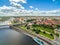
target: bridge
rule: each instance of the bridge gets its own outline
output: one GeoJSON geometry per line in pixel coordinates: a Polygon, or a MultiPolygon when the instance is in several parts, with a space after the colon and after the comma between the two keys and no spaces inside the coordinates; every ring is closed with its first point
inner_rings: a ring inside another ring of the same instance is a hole
{"type": "MultiPolygon", "coordinates": [[[[7,20],[7,21],[0,22],[0,28],[5,28],[13,25],[14,26],[24,25],[19,23],[15,23],[15,24],[13,24],[11,23],[11,19],[7,20]]],[[[24,23],[25,24],[25,23],[24,23]]]]}
{"type": "Polygon", "coordinates": [[[16,25],[18,25],[18,23],[16,24],[11,24],[11,21],[15,20],[11,18],[5,21],[0,21],[0,27],[5,26],[16,25]]]}
{"type": "Polygon", "coordinates": [[[6,28],[10,26],[11,25],[18,25],[16,24],[11,24],[11,21],[14,19],[11,18],[5,21],[0,21],[0,28],[6,28]]]}

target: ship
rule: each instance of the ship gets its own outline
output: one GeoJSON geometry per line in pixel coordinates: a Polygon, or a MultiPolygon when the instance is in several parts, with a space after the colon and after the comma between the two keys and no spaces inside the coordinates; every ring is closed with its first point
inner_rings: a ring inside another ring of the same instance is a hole
{"type": "Polygon", "coordinates": [[[45,45],[44,42],[39,39],[40,38],[34,37],[33,40],[40,45],[45,45]]]}

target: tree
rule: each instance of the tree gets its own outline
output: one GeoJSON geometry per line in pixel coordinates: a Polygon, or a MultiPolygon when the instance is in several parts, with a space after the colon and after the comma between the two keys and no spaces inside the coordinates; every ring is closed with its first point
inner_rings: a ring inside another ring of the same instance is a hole
{"type": "Polygon", "coordinates": [[[36,29],[33,29],[33,31],[36,31],[36,29]]]}
{"type": "Polygon", "coordinates": [[[52,36],[53,36],[53,34],[49,34],[52,36]]]}
{"type": "Polygon", "coordinates": [[[25,28],[27,25],[26,23],[25,28]]]}
{"type": "Polygon", "coordinates": [[[39,34],[40,30],[39,31],[37,28],[36,33],[39,34]]]}
{"type": "Polygon", "coordinates": [[[46,34],[45,30],[43,33],[46,34]]]}
{"type": "Polygon", "coordinates": [[[27,25],[27,29],[30,29],[29,25],[28,27],[27,25]]]}
{"type": "Polygon", "coordinates": [[[59,37],[59,34],[58,33],[54,34],[58,37],[59,37]]]}

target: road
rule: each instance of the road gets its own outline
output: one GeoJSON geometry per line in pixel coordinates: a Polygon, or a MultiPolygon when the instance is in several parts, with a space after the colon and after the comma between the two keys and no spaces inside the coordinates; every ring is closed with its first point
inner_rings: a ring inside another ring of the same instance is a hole
{"type": "Polygon", "coordinates": [[[53,40],[58,44],[60,44],[60,38],[55,35],[54,34],[55,39],[53,40]]]}

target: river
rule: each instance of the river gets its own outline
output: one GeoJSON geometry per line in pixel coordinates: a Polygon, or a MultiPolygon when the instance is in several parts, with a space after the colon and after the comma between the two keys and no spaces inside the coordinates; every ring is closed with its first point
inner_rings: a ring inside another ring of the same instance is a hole
{"type": "Polygon", "coordinates": [[[0,31],[0,45],[38,45],[32,38],[22,33],[16,31],[12,29],[9,29],[9,27],[7,28],[1,28],[0,31]]]}

